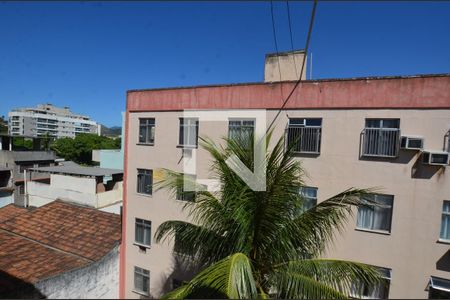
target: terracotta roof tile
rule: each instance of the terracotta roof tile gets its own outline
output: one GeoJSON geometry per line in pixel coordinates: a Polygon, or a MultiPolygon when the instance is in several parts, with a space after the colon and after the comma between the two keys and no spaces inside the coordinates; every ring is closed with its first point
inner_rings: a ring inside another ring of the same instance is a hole
{"type": "Polygon", "coordinates": [[[29,212],[27,211],[29,210],[23,207],[20,207],[13,204],[8,204],[10,205],[5,206],[0,209],[0,222],[3,222],[14,217],[23,213],[29,212]]]}
{"type": "Polygon", "coordinates": [[[68,254],[64,252],[52,249],[40,244],[15,235],[2,230],[0,230],[0,286],[0,295],[10,291],[17,287],[18,282],[25,282],[34,283],[42,279],[73,269],[81,267],[90,263],[91,261],[77,256],[68,254]]]}
{"type": "Polygon", "coordinates": [[[60,201],[53,201],[53,202],[28,212],[9,219],[0,224],[0,228],[23,236],[58,249],[68,252],[93,260],[98,260],[109,252],[116,244],[120,243],[121,237],[121,221],[119,215],[104,212],[94,209],[71,204],[60,201]]]}
{"type": "Polygon", "coordinates": [[[33,283],[42,279],[80,267],[100,259],[114,248],[121,241],[121,223],[120,216],[94,209],[71,204],[60,201],[53,201],[47,205],[31,210],[10,205],[0,208],[0,294],[12,286],[17,288],[17,282],[24,282],[33,283]]]}

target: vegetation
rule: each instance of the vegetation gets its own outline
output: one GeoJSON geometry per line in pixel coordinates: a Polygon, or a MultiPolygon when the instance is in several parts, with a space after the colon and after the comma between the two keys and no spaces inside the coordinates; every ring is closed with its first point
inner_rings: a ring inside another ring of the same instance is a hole
{"type": "Polygon", "coordinates": [[[83,134],[85,133],[77,135],[75,138],[60,138],[55,140],[50,146],[51,150],[55,151],[57,155],[62,157],[66,160],[71,160],[81,164],[89,165],[93,165],[92,158],[92,150],[101,149],[120,149],[121,143],[120,138],[113,139],[108,137],[100,136],[93,134],[83,134]]]}
{"type": "Polygon", "coordinates": [[[7,134],[8,132],[8,126],[7,121],[6,121],[4,116],[1,116],[0,119],[0,134],[7,134]]]}
{"type": "MultiPolygon", "coordinates": [[[[284,139],[280,139],[272,150],[266,149],[266,191],[259,192],[251,190],[224,162],[231,154],[235,154],[249,169],[253,169],[253,143],[225,139],[225,147],[216,145],[210,139],[201,139],[201,145],[213,157],[212,174],[220,183],[219,192],[197,191],[194,202],[186,202],[184,209],[188,212],[192,222],[176,221],[166,221],[158,227],[155,237],[157,242],[163,242],[167,239],[175,239],[174,251],[182,258],[198,263],[203,269],[189,282],[167,294],[165,298],[287,298],[312,299],[346,298],[350,296],[353,284],[357,282],[368,285],[381,283],[380,275],[374,267],[355,262],[321,258],[327,244],[333,240],[335,233],[341,231],[346,221],[352,214],[352,208],[363,205],[370,194],[370,190],[352,188],[318,204],[309,210],[303,209],[304,199],[298,191],[303,185],[304,171],[299,161],[293,158],[292,149],[284,149],[284,139]]],[[[168,189],[174,193],[182,191],[183,180],[192,180],[175,171],[165,170],[164,180],[158,183],[157,189],[168,189]]],[[[269,145],[270,133],[267,139],[269,145]]]]}

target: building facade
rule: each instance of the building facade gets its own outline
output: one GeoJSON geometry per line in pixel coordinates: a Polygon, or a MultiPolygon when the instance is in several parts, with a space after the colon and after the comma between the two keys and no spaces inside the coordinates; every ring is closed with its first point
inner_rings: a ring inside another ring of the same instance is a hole
{"type": "Polygon", "coordinates": [[[74,137],[80,133],[100,134],[100,125],[86,116],[73,114],[68,107],[61,108],[48,104],[42,104],[34,108],[21,108],[12,110],[8,114],[9,120],[8,125],[9,135],[30,136],[48,136],[57,138],[64,137],[74,137]]]}
{"type": "Polygon", "coordinates": [[[28,170],[28,175],[25,193],[28,206],[35,207],[39,207],[59,199],[66,202],[73,203],[117,214],[120,214],[120,208],[122,204],[123,191],[122,186],[123,182],[123,170],[109,169],[94,167],[72,166],[63,166],[32,168],[28,170]]]}
{"type": "MultiPolygon", "coordinates": [[[[366,298],[424,298],[450,295],[450,179],[448,163],[450,118],[450,74],[403,77],[387,77],[305,81],[300,84],[275,122],[273,141],[285,135],[287,141],[297,141],[295,148],[299,159],[308,173],[305,196],[318,203],[351,187],[363,188],[378,187],[380,193],[373,199],[381,204],[382,209],[358,209],[346,225],[346,229],[326,251],[326,257],[357,261],[382,268],[389,285],[384,289],[368,289],[366,298]]],[[[181,272],[172,250],[172,240],[157,244],[152,241],[155,231],[162,222],[169,220],[189,220],[182,208],[185,203],[166,191],[153,189],[153,182],[158,180],[158,169],[165,168],[183,172],[183,165],[196,153],[196,178],[208,178],[210,162],[206,151],[200,147],[187,147],[180,137],[188,125],[183,118],[183,110],[220,110],[225,114],[239,110],[244,117],[218,122],[198,121],[191,132],[195,139],[199,136],[209,137],[218,143],[234,129],[254,126],[253,109],[265,109],[267,126],[272,122],[286,97],[296,84],[292,81],[129,91],[127,97],[125,160],[123,243],[121,253],[121,298],[158,297],[170,290],[180,281],[189,279],[189,275],[181,272]]]]}
{"type": "Polygon", "coordinates": [[[0,135],[0,170],[4,169],[5,171],[0,173],[0,177],[4,178],[3,182],[4,186],[0,187],[0,206],[12,203],[21,206],[27,206],[27,200],[25,196],[25,178],[39,180],[39,177],[30,177],[27,173],[28,168],[47,167],[56,165],[58,159],[55,153],[51,151],[44,150],[45,138],[39,138],[33,137],[27,138],[32,145],[31,149],[23,146],[24,137],[4,135],[0,135]],[[22,141],[22,144],[17,145],[18,141],[22,141]],[[1,193],[2,187],[4,188],[1,193]]]}

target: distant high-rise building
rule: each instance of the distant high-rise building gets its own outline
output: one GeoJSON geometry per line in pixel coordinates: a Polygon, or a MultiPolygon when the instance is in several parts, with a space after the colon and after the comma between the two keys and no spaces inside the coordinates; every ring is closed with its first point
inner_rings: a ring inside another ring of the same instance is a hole
{"type": "Polygon", "coordinates": [[[51,104],[42,104],[34,108],[23,108],[15,109],[8,113],[9,120],[8,125],[9,134],[12,135],[35,137],[47,135],[58,138],[63,137],[74,137],[80,133],[85,133],[100,134],[100,124],[90,119],[89,117],[72,113],[68,107],[61,108],[54,106],[51,104]]]}

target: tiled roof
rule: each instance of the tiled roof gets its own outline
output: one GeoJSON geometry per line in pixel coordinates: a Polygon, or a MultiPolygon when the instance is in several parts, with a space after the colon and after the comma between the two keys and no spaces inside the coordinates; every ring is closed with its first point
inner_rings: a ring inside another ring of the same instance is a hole
{"type": "Polygon", "coordinates": [[[10,205],[5,206],[2,208],[0,208],[0,222],[3,222],[14,217],[23,213],[26,213],[28,210],[26,208],[17,206],[13,204],[8,204],[10,205]]]}
{"type": "Polygon", "coordinates": [[[53,201],[47,205],[31,210],[10,205],[0,208],[0,296],[3,290],[17,287],[16,281],[34,283],[40,280],[77,268],[84,266],[100,259],[120,243],[121,235],[121,225],[120,216],[60,201],[53,201]]]}
{"type": "Polygon", "coordinates": [[[24,214],[19,215],[0,224],[0,228],[61,250],[92,260],[98,260],[109,252],[114,246],[120,242],[121,236],[121,223],[120,216],[115,214],[103,212],[92,208],[84,207],[63,202],[57,200],[24,214]]]}
{"type": "Polygon", "coordinates": [[[91,261],[72,255],[68,255],[67,253],[46,247],[40,244],[7,232],[0,230],[0,269],[2,273],[0,276],[0,295],[6,295],[14,290],[18,288],[18,283],[28,282],[33,283],[45,278],[58,274],[64,271],[74,269],[88,264],[91,261]]]}

